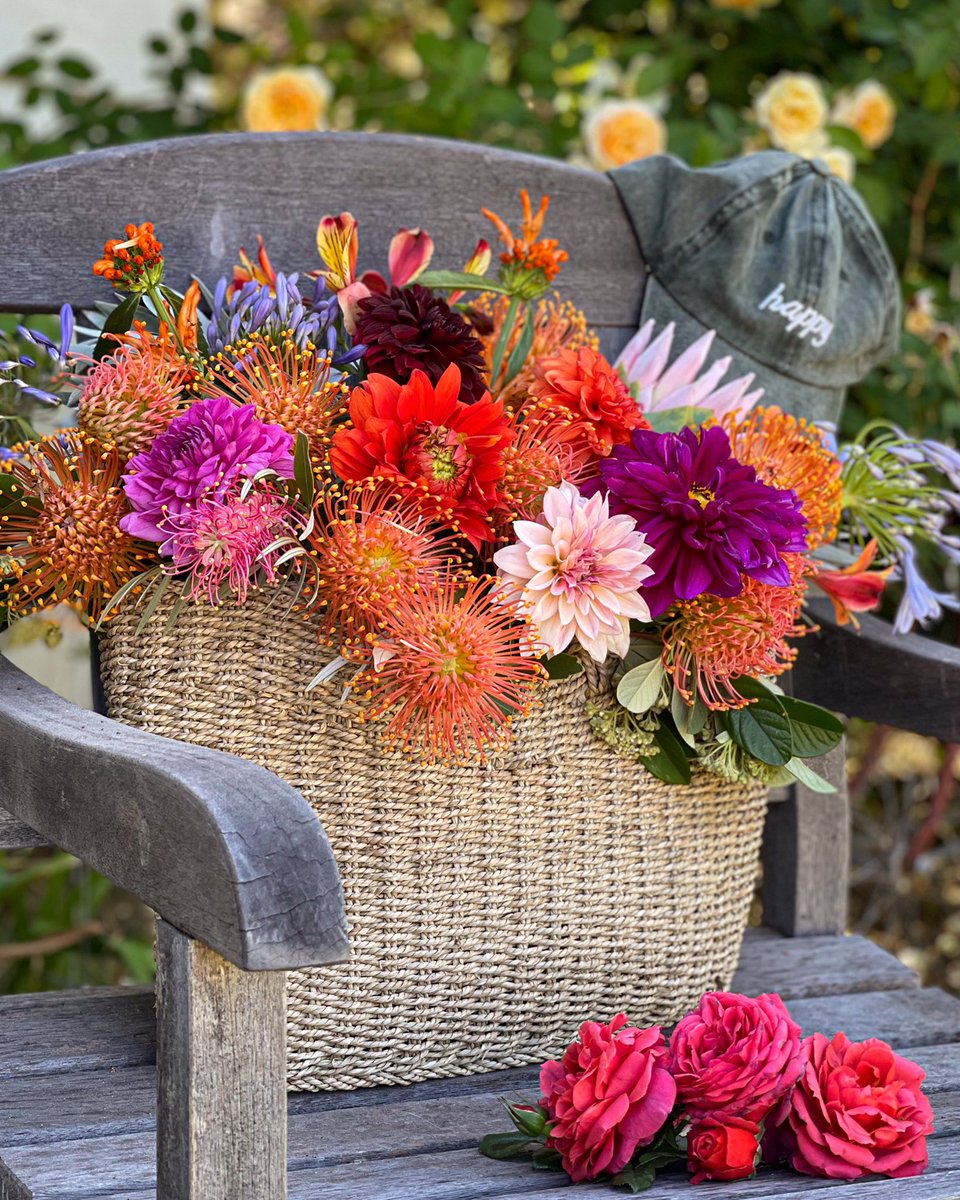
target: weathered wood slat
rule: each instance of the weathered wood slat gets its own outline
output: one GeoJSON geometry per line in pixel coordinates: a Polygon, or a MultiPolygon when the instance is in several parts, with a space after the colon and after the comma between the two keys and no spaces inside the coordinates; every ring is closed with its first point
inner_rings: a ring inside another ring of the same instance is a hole
{"type": "Polygon", "coordinates": [[[215,952],[161,921],[157,927],[157,1048],[158,1110],[156,1146],[158,1194],[171,1200],[286,1200],[287,1140],[286,1101],[286,973],[244,971],[225,960],[215,952]]]}
{"type": "Polygon", "coordinates": [[[842,745],[812,765],[837,788],[834,794],[822,795],[796,783],[790,790],[785,801],[768,807],[762,854],[763,870],[762,893],[764,922],[789,936],[843,933],[847,919],[849,863],[849,819],[846,786],[844,749],[842,745]]]}
{"type": "Polygon", "coordinates": [[[792,674],[796,694],[835,711],[949,741],[960,740],[960,649],[918,634],[896,635],[886,623],[865,614],[859,631],[836,624],[829,602],[818,600],[811,606],[821,631],[802,640],[798,662],[792,674]]]}
{"type": "Polygon", "coordinates": [[[227,959],[250,970],[280,969],[344,959],[348,946],[339,877],[330,846],[312,809],[299,793],[266,770],[234,756],[157,737],[79,709],[41,686],[0,656],[0,794],[15,816],[134,894],[177,927],[202,940],[227,959]]]}
{"type": "Polygon", "coordinates": [[[106,238],[119,235],[125,222],[152,219],[163,242],[171,284],[184,286],[193,271],[211,283],[229,270],[241,245],[253,246],[258,232],[265,234],[272,260],[281,270],[309,270],[319,266],[314,235],[321,215],[349,208],[360,221],[360,268],[384,268],[389,240],[400,225],[428,228],[437,243],[436,266],[461,268],[479,236],[495,238],[479,207],[493,206],[516,228],[520,208],[518,190],[526,185],[536,201],[543,192],[553,196],[547,232],[572,252],[558,281],[598,325],[635,326],[645,277],[636,240],[612,182],[603,174],[538,157],[444,140],[385,134],[321,133],[268,136],[243,134],[124,146],[6,171],[0,176],[0,311],[55,311],[65,299],[82,306],[111,296],[109,287],[90,272],[106,238]],[[49,245],[59,245],[57,271],[48,270],[49,245]],[[71,238],[62,238],[63,212],[71,212],[71,238]]]}
{"type": "Polygon", "coordinates": [[[786,1000],[857,992],[879,991],[918,987],[918,977],[915,973],[877,945],[862,937],[813,936],[792,938],[779,936],[769,929],[749,930],[744,940],[737,972],[732,985],[733,990],[753,995],[776,990],[786,1000]]]}
{"type": "Polygon", "coordinates": [[[15,850],[28,849],[49,846],[49,840],[4,809],[0,809],[0,850],[15,850]]]}
{"type": "Polygon", "coordinates": [[[960,1041],[960,1000],[934,988],[879,992],[796,1000],[790,1003],[789,1010],[806,1034],[818,1031],[830,1035],[842,1029],[853,1041],[871,1037],[882,1038],[895,1047],[944,1044],[960,1041]]]}

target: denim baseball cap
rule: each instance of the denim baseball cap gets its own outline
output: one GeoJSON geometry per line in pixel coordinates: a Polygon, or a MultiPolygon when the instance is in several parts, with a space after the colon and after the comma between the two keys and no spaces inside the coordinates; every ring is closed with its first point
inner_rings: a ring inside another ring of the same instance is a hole
{"type": "Polygon", "coordinates": [[[778,151],[765,151],[705,168],[692,168],[672,156],[653,156],[610,172],[635,231],[647,274],[640,319],[676,323],[675,346],[686,346],[708,329],[716,329],[715,354],[729,354],[734,361],[728,378],[751,371],[765,391],[764,401],[812,420],[837,420],[846,388],[898,349],[901,320],[899,278],[882,236],[860,197],[821,162],[778,151]]]}

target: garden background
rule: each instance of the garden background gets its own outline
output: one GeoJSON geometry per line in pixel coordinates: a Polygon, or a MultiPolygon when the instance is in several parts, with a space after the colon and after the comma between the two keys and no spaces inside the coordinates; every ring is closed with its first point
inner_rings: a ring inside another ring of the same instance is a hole
{"type": "MultiPolygon", "coordinates": [[[[902,276],[906,319],[901,354],[852,391],[843,420],[850,434],[875,417],[956,443],[960,424],[960,0],[497,0],[427,3],[422,0],[217,0],[187,9],[170,0],[38,0],[0,15],[0,168],[113,144],[221,130],[326,128],[400,131],[473,140],[576,161],[596,170],[664,149],[700,166],[772,144],[822,158],[860,191],[889,241],[902,276]]],[[[854,854],[852,926],[878,939],[931,981],[960,992],[960,842],[955,795],[960,766],[958,748],[875,726],[851,729],[854,854]]],[[[64,853],[0,854],[0,992],[150,979],[153,969],[150,914],[64,853]]],[[[3,651],[83,702],[85,635],[71,614],[59,611],[21,621],[3,636],[3,651]]],[[[52,419],[0,385],[0,446],[12,444],[52,419]]],[[[1,318],[0,359],[17,346],[16,318],[1,318]]],[[[960,626],[953,613],[932,634],[956,643],[960,626]]]]}

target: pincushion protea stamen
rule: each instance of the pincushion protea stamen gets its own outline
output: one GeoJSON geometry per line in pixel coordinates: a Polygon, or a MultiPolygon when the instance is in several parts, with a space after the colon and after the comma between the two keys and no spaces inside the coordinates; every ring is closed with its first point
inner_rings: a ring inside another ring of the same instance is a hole
{"type": "Polygon", "coordinates": [[[0,600],[18,617],[46,606],[67,603],[96,623],[107,600],[129,580],[143,571],[155,558],[155,549],[125,534],[119,526],[127,505],[120,484],[121,462],[117,447],[104,444],[74,428],[18,448],[18,455],[0,464],[8,482],[0,494],[0,600]]]}
{"type": "Polygon", "coordinates": [[[397,594],[385,618],[374,656],[374,665],[358,674],[352,688],[363,705],[361,719],[387,719],[384,742],[428,763],[462,763],[485,760],[488,752],[502,750],[509,742],[514,718],[527,715],[535,704],[536,691],[546,672],[527,651],[531,634],[511,603],[491,590],[490,579],[472,579],[465,585],[453,579],[397,594]]]}
{"type": "Polygon", "coordinates": [[[347,386],[330,378],[332,354],[308,341],[300,346],[289,331],[279,342],[255,333],[228,346],[209,361],[207,375],[195,388],[199,396],[210,397],[228,395],[241,405],[252,404],[259,420],[278,426],[293,435],[303,431],[310,440],[312,449],[318,452],[329,444],[333,424],[346,410],[347,386]]]}
{"type": "Polygon", "coordinates": [[[512,440],[503,453],[503,476],[499,483],[500,505],[496,519],[498,532],[508,540],[512,540],[512,525],[515,520],[535,520],[543,510],[544,496],[548,489],[558,487],[565,481],[574,485],[587,475],[589,468],[576,454],[566,437],[567,430],[564,419],[550,418],[538,413],[520,412],[511,419],[512,440]]]}
{"type": "Polygon", "coordinates": [[[810,563],[801,553],[783,555],[791,581],[785,586],[766,584],[745,576],[741,593],[727,598],[706,593],[677,606],[663,631],[663,661],[678,691],[692,705],[698,696],[710,710],[724,710],[744,707],[750,702],[736,690],[735,682],[738,677],[778,676],[790,668],[798,651],[785,640],[801,636],[808,631],[800,618],[810,563]]]}
{"type": "Polygon", "coordinates": [[[409,498],[370,483],[343,490],[331,489],[317,504],[316,520],[306,541],[316,569],[315,595],[310,606],[320,617],[319,636],[321,641],[338,647],[343,658],[366,657],[387,613],[398,598],[437,583],[457,572],[455,538],[432,527],[409,498]]]}
{"type": "Polygon", "coordinates": [[[807,545],[812,550],[834,540],[842,508],[842,464],[825,443],[825,434],[805,420],[785,413],[775,407],[764,407],[756,410],[741,421],[733,413],[721,422],[729,434],[733,455],[741,462],[754,467],[759,481],[782,490],[792,490],[797,494],[807,526],[807,545]]]}

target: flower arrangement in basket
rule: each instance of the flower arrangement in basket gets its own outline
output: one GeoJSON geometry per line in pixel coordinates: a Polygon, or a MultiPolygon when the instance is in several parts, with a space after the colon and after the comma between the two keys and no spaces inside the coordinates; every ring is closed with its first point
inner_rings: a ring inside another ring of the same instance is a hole
{"type": "Polygon", "coordinates": [[[321,219],[316,238],[322,266],[305,276],[276,272],[263,245],[211,288],[195,279],[183,296],[165,283],[162,249],[151,224],[130,225],[93,267],[124,296],[91,332],[97,340],[71,351],[74,315],[64,308],[62,344],[31,335],[63,368],[64,396],[75,412],[75,426],[7,454],[0,475],[0,599],[12,618],[64,600],[99,626],[135,606],[146,620],[173,595],[172,620],[187,606],[239,606],[273,588],[331,651],[329,664],[305,688],[337,678],[354,719],[381,724],[386,745],[433,762],[481,761],[502,749],[539,700],[546,679],[571,676],[589,661],[613,671],[614,700],[591,703],[595,735],[663,780],[684,784],[694,763],[725,778],[825,785],[808,765],[842,735],[837,718],[778,689],[808,625],[802,606],[811,587],[829,594],[842,621],[875,605],[894,566],[908,579],[906,626],[943,600],[918,580],[913,541],[922,537],[958,554],[942,528],[950,507],[933,473],[960,476],[955,452],[910,440],[895,429],[838,451],[828,431],[761,403],[749,377],[724,382],[728,360],[709,363],[710,334],[674,355],[673,330],[644,326],[611,365],[580,310],[549,291],[568,254],[543,233],[547,197],[535,212],[525,191],[520,234],[485,209],[503,244],[498,271],[482,238],[463,271],[429,271],[433,241],[423,229],[400,230],[388,248],[388,275],[357,271],[358,225],[349,212],[321,219]]]}

